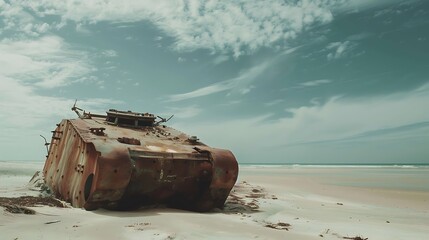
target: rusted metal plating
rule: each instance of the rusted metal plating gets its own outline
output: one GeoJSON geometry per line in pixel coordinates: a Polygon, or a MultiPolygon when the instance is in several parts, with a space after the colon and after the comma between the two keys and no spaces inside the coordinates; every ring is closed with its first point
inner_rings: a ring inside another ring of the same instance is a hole
{"type": "MultiPolygon", "coordinates": [[[[105,116],[88,113],[80,114],[78,119],[68,119],[62,120],[53,133],[48,154],[44,168],[45,181],[58,198],[68,201],[75,207],[82,207],[88,210],[100,208],[119,209],[131,209],[156,203],[162,203],[174,207],[198,211],[207,211],[213,208],[222,208],[228,196],[238,177],[238,164],[233,154],[228,150],[211,148],[202,143],[195,137],[190,137],[183,133],[172,128],[159,124],[167,120],[156,122],[156,118],[153,114],[118,111],[110,109],[105,116]]],[[[82,110],[74,107],[73,111],[82,110]]]]}

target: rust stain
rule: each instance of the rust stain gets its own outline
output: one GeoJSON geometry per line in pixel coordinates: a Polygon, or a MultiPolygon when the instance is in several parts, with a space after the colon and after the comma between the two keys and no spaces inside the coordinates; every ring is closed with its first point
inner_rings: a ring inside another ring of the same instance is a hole
{"type": "MultiPolygon", "coordinates": [[[[213,208],[222,208],[228,196],[238,177],[238,164],[233,154],[228,150],[212,148],[199,141],[195,136],[191,137],[175,129],[162,125],[167,120],[162,118],[159,122],[153,114],[109,110],[106,115],[102,115],[86,113],[78,113],[79,118],[62,120],[57,126],[53,133],[48,154],[43,171],[46,182],[58,198],[68,201],[75,207],[82,207],[88,210],[100,208],[117,209],[131,209],[150,204],[161,203],[174,207],[198,211],[207,211],[213,208]]],[[[82,110],[74,107],[73,111],[82,110]]]]}

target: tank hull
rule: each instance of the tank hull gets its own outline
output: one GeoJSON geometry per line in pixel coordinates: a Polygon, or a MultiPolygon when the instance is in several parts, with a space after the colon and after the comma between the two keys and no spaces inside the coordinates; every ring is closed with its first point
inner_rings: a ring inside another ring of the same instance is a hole
{"type": "Polygon", "coordinates": [[[70,203],[75,207],[82,207],[88,210],[100,208],[117,209],[132,209],[147,205],[158,204],[165,204],[169,206],[196,211],[207,211],[213,208],[222,208],[228,196],[238,177],[238,164],[233,154],[228,150],[212,148],[196,141],[189,141],[189,136],[174,129],[164,126],[150,126],[139,128],[127,128],[111,125],[102,118],[92,118],[86,119],[67,119],[58,124],[53,134],[43,172],[46,183],[57,197],[70,203]]]}

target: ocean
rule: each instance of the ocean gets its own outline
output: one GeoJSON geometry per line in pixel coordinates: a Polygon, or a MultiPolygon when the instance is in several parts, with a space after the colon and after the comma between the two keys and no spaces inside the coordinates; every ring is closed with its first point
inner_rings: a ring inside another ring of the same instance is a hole
{"type": "MultiPolygon", "coordinates": [[[[245,174],[264,174],[262,169],[290,169],[286,174],[299,175],[306,175],[310,178],[316,178],[324,182],[322,183],[340,186],[357,187],[380,189],[419,191],[429,191],[429,164],[339,164],[295,164],[261,163],[257,164],[253,163],[240,164],[240,173],[245,174]]],[[[284,174],[284,171],[278,171],[278,174],[284,174]]],[[[276,170],[271,173],[276,175],[276,170]]]]}
{"type": "MultiPolygon", "coordinates": [[[[381,189],[416,191],[429,191],[429,164],[331,164],[289,164],[267,163],[241,163],[239,176],[252,175],[265,175],[264,169],[269,170],[271,174],[285,174],[305,176],[309,179],[317,179],[326,184],[341,186],[381,189]],[[283,170],[287,169],[286,174],[283,170]]],[[[0,191],[7,188],[24,186],[29,181],[36,171],[40,171],[43,169],[44,161],[0,161],[0,191]]]]}

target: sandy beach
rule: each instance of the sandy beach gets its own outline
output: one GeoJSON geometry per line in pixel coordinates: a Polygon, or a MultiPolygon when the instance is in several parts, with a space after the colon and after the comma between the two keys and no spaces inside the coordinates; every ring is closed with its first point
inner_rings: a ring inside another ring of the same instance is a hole
{"type": "MultiPolygon", "coordinates": [[[[89,211],[68,207],[35,206],[29,208],[35,211],[34,215],[10,213],[4,207],[0,207],[0,239],[102,239],[299,239],[422,239],[429,239],[429,167],[356,167],[334,166],[325,167],[317,166],[246,166],[240,165],[239,179],[228,200],[224,209],[216,209],[208,213],[197,213],[161,207],[153,208],[143,208],[136,211],[122,212],[103,210],[89,211]]],[[[43,162],[0,162],[0,197],[36,196],[40,193],[28,183],[35,171],[43,169],[43,162]]]]}

